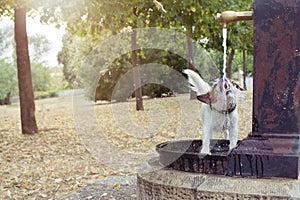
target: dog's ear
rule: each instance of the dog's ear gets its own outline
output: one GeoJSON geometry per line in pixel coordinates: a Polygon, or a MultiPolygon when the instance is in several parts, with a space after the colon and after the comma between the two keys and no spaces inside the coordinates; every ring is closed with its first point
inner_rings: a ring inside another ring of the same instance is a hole
{"type": "Polygon", "coordinates": [[[239,85],[240,84],[235,81],[231,80],[231,82],[233,86],[241,91],[244,91],[244,89],[239,85]]]}
{"type": "Polygon", "coordinates": [[[207,104],[210,105],[212,101],[210,94],[210,92],[208,92],[208,93],[200,95],[197,96],[197,99],[202,102],[207,104]]]}

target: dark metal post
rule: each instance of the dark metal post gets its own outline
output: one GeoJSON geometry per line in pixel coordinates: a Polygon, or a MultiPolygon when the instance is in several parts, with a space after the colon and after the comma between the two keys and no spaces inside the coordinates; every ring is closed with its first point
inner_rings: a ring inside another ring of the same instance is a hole
{"type": "Polygon", "coordinates": [[[230,156],[230,175],[246,176],[298,178],[299,172],[299,147],[300,113],[300,10],[300,0],[255,0],[254,7],[254,75],[253,108],[253,126],[252,133],[233,150],[230,156]]]}
{"type": "Polygon", "coordinates": [[[253,117],[254,121],[253,134],[268,134],[272,133],[285,134],[299,134],[300,118],[300,106],[298,106],[300,98],[300,66],[300,0],[285,0],[261,1],[255,2],[254,24],[255,28],[254,43],[255,47],[254,56],[254,98],[253,117]]]}

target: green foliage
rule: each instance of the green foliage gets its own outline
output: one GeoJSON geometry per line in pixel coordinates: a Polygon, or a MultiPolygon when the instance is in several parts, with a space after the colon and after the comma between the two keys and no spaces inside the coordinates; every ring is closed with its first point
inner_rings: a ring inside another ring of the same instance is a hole
{"type": "Polygon", "coordinates": [[[76,77],[78,76],[78,72],[83,61],[85,56],[90,52],[93,46],[93,42],[91,38],[87,37],[83,38],[73,35],[66,33],[63,38],[62,40],[63,44],[62,50],[60,51],[58,55],[58,59],[59,63],[63,65],[63,72],[64,78],[66,82],[67,83],[66,88],[72,88],[74,87],[74,83],[76,83],[76,77]]]}
{"type": "Polygon", "coordinates": [[[28,39],[29,49],[31,62],[43,62],[43,57],[47,55],[49,52],[51,48],[51,45],[49,41],[46,37],[45,35],[38,34],[28,37],[28,39]]]}
{"type": "MultiPolygon", "coordinates": [[[[239,51],[235,53],[235,58],[232,64],[231,73],[233,73],[243,69],[243,62],[242,51],[239,51]]],[[[220,67],[220,71],[223,64],[223,53],[219,51],[215,51],[211,50],[209,53],[210,57],[213,59],[216,64],[216,65],[220,67]]],[[[251,53],[250,55],[248,51],[246,54],[246,64],[247,68],[246,73],[248,74],[252,73],[253,69],[253,57],[251,53]]]]}
{"type": "Polygon", "coordinates": [[[126,90],[118,90],[116,94],[114,95],[115,99],[112,99],[112,96],[113,92],[118,80],[127,72],[128,72],[131,67],[130,57],[129,54],[128,54],[119,58],[108,67],[108,69],[100,72],[101,76],[98,82],[98,85],[94,98],[95,101],[100,100],[106,100],[110,101],[113,100],[120,101],[124,101],[128,98],[128,94],[122,92],[126,90]]]}
{"type": "MultiPolygon", "coordinates": [[[[49,53],[50,49],[50,43],[48,39],[43,35],[37,34],[28,38],[30,51],[31,65],[33,88],[34,91],[44,91],[49,89],[50,81],[50,74],[47,68],[43,62],[43,57],[49,53]]],[[[2,90],[0,95],[0,99],[9,90],[15,93],[17,85],[17,81],[16,68],[12,67],[12,63],[16,63],[15,51],[14,49],[15,47],[13,37],[14,34],[12,26],[7,26],[0,30],[0,49],[3,53],[1,63],[0,61],[1,67],[1,77],[2,75],[1,81],[3,81],[3,85],[0,90],[2,90]],[[10,80],[8,79],[9,77],[15,77],[10,80]],[[12,76],[12,73],[16,75],[12,76]],[[13,55],[9,54],[12,53],[13,55]]]]}
{"type": "Polygon", "coordinates": [[[1,59],[0,62],[0,99],[4,99],[8,93],[14,94],[16,92],[17,88],[17,71],[15,67],[5,61],[6,60],[1,59]]]}
{"type": "MultiPolygon", "coordinates": [[[[236,54],[234,62],[232,64],[232,72],[237,72],[238,70],[242,70],[243,68],[243,58],[242,51],[240,51],[236,54]]],[[[246,53],[246,74],[251,74],[253,71],[253,56],[247,52],[246,53]]]]}
{"type": "Polygon", "coordinates": [[[33,91],[46,91],[49,89],[50,83],[50,74],[47,67],[46,67],[41,63],[33,63],[35,62],[31,63],[32,82],[33,86],[33,91]]]}
{"type": "Polygon", "coordinates": [[[33,93],[35,94],[34,95],[35,99],[42,99],[56,97],[58,96],[58,93],[55,91],[37,91],[33,93]]]}
{"type": "MultiPolygon", "coordinates": [[[[103,90],[112,87],[116,80],[107,81],[109,78],[114,79],[127,71],[121,67],[131,68],[131,60],[122,58],[116,61],[114,57],[115,52],[114,48],[124,48],[110,43],[112,46],[101,47],[107,51],[102,53],[102,50],[91,50],[97,48],[98,43],[94,43],[99,39],[105,40],[111,35],[118,34],[126,27],[140,28],[151,27],[156,27],[170,29],[181,32],[191,37],[198,44],[194,44],[194,48],[201,49],[200,43],[207,50],[214,53],[213,58],[218,67],[207,60],[207,53],[203,53],[201,50],[195,53],[195,66],[202,70],[199,72],[208,80],[215,77],[217,68],[223,65],[219,61],[218,52],[223,50],[222,45],[222,23],[214,19],[217,13],[228,10],[234,10],[239,11],[248,10],[252,10],[253,0],[240,1],[236,0],[219,1],[213,0],[209,1],[205,0],[182,0],[160,1],[164,6],[167,11],[167,14],[157,7],[152,1],[134,0],[120,0],[102,1],[95,0],[73,1],[66,6],[73,9],[63,9],[66,5],[57,4],[60,0],[54,0],[52,3],[48,2],[48,7],[44,7],[42,21],[59,23],[61,19],[67,22],[67,28],[68,32],[81,37],[80,39],[70,35],[64,36],[64,46],[58,57],[59,61],[64,65],[64,76],[71,87],[75,81],[79,71],[82,66],[84,58],[89,54],[89,63],[83,63],[87,65],[86,70],[81,76],[84,85],[88,87],[88,90],[92,90],[95,86],[92,80],[99,79],[99,70],[108,69],[110,75],[105,74],[105,81],[108,85],[103,86],[103,90]],[[99,61],[99,56],[103,59],[99,61]],[[62,9],[55,9],[58,7],[62,9]]],[[[250,53],[253,51],[253,25],[249,22],[238,22],[229,24],[228,29],[228,49],[235,49],[236,51],[245,50],[250,53]]],[[[172,68],[180,65],[180,69],[188,66],[187,62],[182,63],[178,57],[174,59],[174,55],[167,55],[167,52],[161,52],[157,54],[150,53],[143,49],[140,53],[140,64],[147,63],[162,63],[167,65],[172,68]]],[[[163,35],[158,35],[148,39],[141,37],[144,41],[138,40],[138,44],[154,42],[165,46],[165,40],[163,35]]],[[[172,45],[186,54],[187,48],[185,41],[167,41],[172,45]]],[[[109,95],[101,94],[107,99],[109,95]]],[[[182,59],[186,59],[181,52],[182,59]]],[[[89,91],[90,94],[95,91],[89,91]]]]}
{"type": "MultiPolygon", "coordinates": [[[[142,65],[150,63],[160,64],[165,66],[162,75],[159,77],[157,77],[155,72],[148,71],[146,76],[148,77],[147,82],[150,82],[143,87],[143,95],[151,97],[161,97],[164,93],[166,94],[170,92],[182,93],[187,91],[186,83],[178,82],[172,75],[172,70],[182,71],[187,65],[187,61],[181,57],[173,53],[169,52],[165,50],[149,49],[143,49],[139,51],[140,63],[142,65]],[[173,87],[174,91],[172,91],[163,85],[170,85],[170,83],[173,87]]],[[[128,87],[129,83],[126,85],[122,85],[122,90],[115,87],[120,78],[132,68],[131,59],[131,54],[129,53],[120,57],[109,65],[108,69],[100,72],[102,74],[99,80],[95,95],[95,100],[107,100],[124,101],[135,94],[127,94],[128,88],[123,87],[128,87]],[[112,95],[115,89],[114,98],[112,100],[112,95]]]]}
{"type": "MultiPolygon", "coordinates": [[[[68,24],[68,29],[73,33],[80,35],[97,35],[104,30],[110,30],[113,34],[118,33],[123,28],[129,26],[141,28],[144,27],[149,27],[172,28],[187,34],[197,41],[204,38],[208,38],[207,48],[222,50],[222,39],[221,37],[222,23],[214,19],[217,13],[227,10],[234,10],[239,11],[248,10],[252,10],[253,5],[253,0],[240,1],[236,0],[209,1],[203,0],[183,0],[161,1],[168,13],[165,13],[158,9],[152,1],[134,0],[114,0],[108,1],[84,0],[85,9],[80,9],[76,6],[76,12],[65,18],[68,21],[73,22],[68,24]]],[[[239,49],[246,49],[250,51],[253,47],[252,43],[253,27],[251,22],[237,22],[229,25],[229,39],[228,44],[230,48],[239,49]]]]}
{"type": "Polygon", "coordinates": [[[1,59],[5,59],[10,61],[14,60],[11,58],[13,53],[12,53],[14,49],[13,47],[14,43],[14,30],[13,26],[7,25],[0,29],[0,51],[2,52],[0,56],[1,59]]]}
{"type": "Polygon", "coordinates": [[[5,15],[7,16],[12,15],[12,11],[11,13],[12,7],[16,6],[15,5],[15,1],[9,0],[0,0],[0,16],[5,15]]]}

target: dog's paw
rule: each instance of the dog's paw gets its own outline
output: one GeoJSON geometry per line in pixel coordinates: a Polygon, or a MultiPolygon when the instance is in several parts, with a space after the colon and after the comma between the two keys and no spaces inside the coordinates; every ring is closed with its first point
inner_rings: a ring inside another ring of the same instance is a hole
{"type": "Polygon", "coordinates": [[[234,144],[230,144],[229,149],[231,150],[233,149],[238,145],[234,144]]]}
{"type": "Polygon", "coordinates": [[[210,154],[210,149],[208,148],[202,148],[201,150],[201,154],[210,154]]]}

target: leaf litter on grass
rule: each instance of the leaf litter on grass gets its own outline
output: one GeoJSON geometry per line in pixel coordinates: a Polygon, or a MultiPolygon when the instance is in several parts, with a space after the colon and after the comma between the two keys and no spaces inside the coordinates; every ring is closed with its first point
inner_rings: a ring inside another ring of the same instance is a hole
{"type": "Polygon", "coordinates": [[[72,108],[71,99],[64,99],[56,98],[56,99],[36,101],[36,116],[40,133],[33,135],[22,135],[20,128],[19,108],[15,106],[0,107],[1,118],[0,123],[0,130],[5,130],[0,132],[0,156],[2,161],[0,167],[0,174],[1,178],[0,187],[0,199],[55,199],[63,194],[77,189],[85,185],[92,179],[98,179],[113,173],[107,168],[98,163],[87,151],[77,135],[72,113],[72,108]],[[45,110],[40,111],[41,107],[45,110]]]}
{"type": "MultiPolygon", "coordinates": [[[[19,103],[8,106],[0,106],[0,113],[0,199],[56,199],[86,185],[93,180],[98,180],[110,175],[125,175],[123,171],[115,171],[111,168],[100,163],[88,150],[77,133],[73,115],[72,97],[61,97],[36,101],[36,116],[40,133],[33,135],[21,135],[19,103]]],[[[121,104],[98,104],[94,106],[99,126],[107,137],[110,142],[119,148],[131,152],[154,152],[155,146],[159,143],[170,140],[186,138],[200,138],[202,120],[199,114],[200,104],[196,101],[188,101],[187,95],[182,97],[174,98],[152,99],[144,101],[145,111],[135,111],[134,101],[121,104]],[[161,125],[154,132],[144,137],[139,137],[126,131],[126,127],[120,128],[121,121],[117,121],[111,106],[119,106],[118,114],[127,116],[131,120],[129,124],[134,123],[142,127],[152,123],[161,125]],[[179,102],[178,98],[183,98],[183,102],[179,102]],[[188,110],[183,111],[183,107],[188,110]],[[182,120],[187,118],[191,120],[182,120]],[[150,121],[157,120],[157,122],[150,121]]],[[[239,126],[240,130],[239,139],[243,138],[251,131],[251,112],[252,92],[246,92],[239,106],[239,126]]]]}

